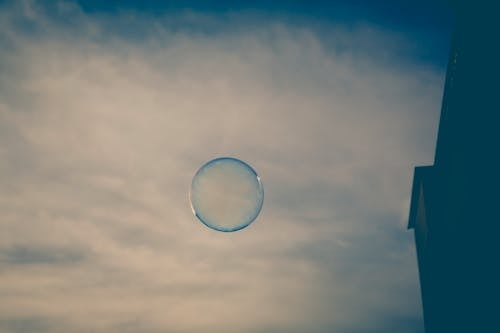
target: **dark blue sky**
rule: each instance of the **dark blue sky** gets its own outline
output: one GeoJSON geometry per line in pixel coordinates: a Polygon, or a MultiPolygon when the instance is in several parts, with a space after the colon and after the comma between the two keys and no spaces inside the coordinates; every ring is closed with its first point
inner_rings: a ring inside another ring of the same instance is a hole
{"type": "Polygon", "coordinates": [[[321,19],[367,19],[403,26],[418,25],[439,30],[446,30],[450,23],[450,14],[449,7],[445,1],[441,0],[406,1],[388,0],[383,1],[363,0],[346,1],[348,0],[315,1],[294,0],[284,1],[267,1],[259,0],[231,1],[227,0],[209,1],[177,0],[169,1],[139,0],[111,0],[107,1],[91,0],[78,0],[83,9],[89,12],[98,12],[102,11],[111,12],[123,10],[134,10],[160,14],[169,11],[187,9],[216,13],[244,10],[259,10],[277,14],[292,14],[309,16],[321,19]]]}
{"type": "Polygon", "coordinates": [[[179,0],[165,1],[143,0],[111,0],[107,1],[93,0],[77,0],[83,10],[88,13],[106,13],[110,14],[127,11],[131,11],[155,15],[169,14],[188,10],[215,15],[222,14],[252,11],[278,19],[283,18],[294,20],[303,24],[314,23],[339,23],[346,24],[369,23],[380,27],[384,29],[398,32],[411,36],[419,45],[424,46],[420,50],[421,54],[415,56],[421,60],[432,63],[438,67],[444,68],[447,62],[450,38],[452,31],[453,19],[452,12],[447,2],[443,0],[402,1],[394,0],[355,0],[307,1],[303,0],[275,1],[254,0],[234,1],[225,0],[211,1],[179,0]]]}

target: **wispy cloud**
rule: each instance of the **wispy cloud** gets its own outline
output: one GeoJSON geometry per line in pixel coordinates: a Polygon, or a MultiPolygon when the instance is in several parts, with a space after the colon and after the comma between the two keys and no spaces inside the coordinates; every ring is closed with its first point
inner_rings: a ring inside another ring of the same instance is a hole
{"type": "Polygon", "coordinates": [[[425,64],[408,61],[406,48],[416,47],[409,39],[365,25],[353,28],[333,25],[314,29],[285,20],[248,16],[215,17],[192,13],[158,19],[129,13],[116,16],[85,15],[72,2],[59,2],[51,8],[29,1],[2,7],[0,43],[9,47],[0,49],[0,296],[0,328],[7,332],[296,332],[371,332],[375,329],[404,332],[422,332],[416,263],[411,235],[404,230],[412,165],[432,162],[443,74],[425,64]],[[187,199],[192,176],[203,163],[212,158],[227,155],[243,159],[255,167],[263,179],[266,197],[262,214],[252,226],[235,234],[220,234],[207,229],[193,218],[187,199]]]}

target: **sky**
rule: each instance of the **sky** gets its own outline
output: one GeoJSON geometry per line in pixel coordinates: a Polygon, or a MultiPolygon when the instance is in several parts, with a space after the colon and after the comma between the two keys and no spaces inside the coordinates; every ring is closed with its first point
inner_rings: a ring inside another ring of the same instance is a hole
{"type": "Polygon", "coordinates": [[[422,3],[319,1],[314,7],[302,1],[270,2],[159,2],[37,1],[0,1],[0,333],[38,332],[247,333],[313,333],[424,332],[413,234],[406,230],[413,167],[433,163],[452,21],[444,4],[422,3]],[[191,211],[188,196],[193,175],[207,160],[228,155],[250,163],[262,179],[266,198],[260,216],[248,227],[232,234],[213,231],[196,220],[191,211]]]}

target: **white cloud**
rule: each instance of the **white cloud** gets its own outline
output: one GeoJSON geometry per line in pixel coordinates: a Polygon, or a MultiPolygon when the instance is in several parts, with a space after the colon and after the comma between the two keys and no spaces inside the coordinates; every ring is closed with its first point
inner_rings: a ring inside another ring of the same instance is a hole
{"type": "Polygon", "coordinates": [[[162,332],[300,332],[366,332],[391,322],[404,322],[400,328],[419,332],[420,309],[417,274],[411,235],[401,227],[400,216],[409,194],[412,166],[431,162],[434,144],[443,74],[421,64],[415,66],[401,55],[412,42],[368,26],[355,29],[331,26],[328,34],[282,20],[259,19],[258,24],[198,15],[154,19],[140,16],[97,17],[85,15],[69,2],[59,6],[60,13],[48,12],[33,2],[3,8],[1,42],[12,46],[0,52],[0,229],[0,329],[9,332],[121,332],[125,331],[162,332]],[[210,158],[229,155],[248,161],[262,176],[267,197],[260,218],[246,230],[232,234],[215,233],[194,220],[187,201],[189,187],[195,171],[210,158]],[[205,25],[218,26],[213,33],[200,33],[205,25]]]}

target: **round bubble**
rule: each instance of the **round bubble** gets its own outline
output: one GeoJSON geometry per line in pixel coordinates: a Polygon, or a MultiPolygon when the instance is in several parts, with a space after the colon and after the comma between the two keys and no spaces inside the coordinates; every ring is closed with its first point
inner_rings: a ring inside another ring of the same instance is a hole
{"type": "Polygon", "coordinates": [[[264,195],[263,188],[260,178],[251,166],[244,162],[235,158],[225,157],[209,161],[198,170],[193,179],[190,194],[190,201],[193,212],[198,219],[207,226],[217,231],[228,232],[240,230],[246,227],[256,219],[262,208],[264,195]]]}

